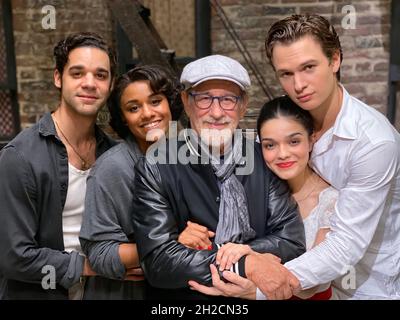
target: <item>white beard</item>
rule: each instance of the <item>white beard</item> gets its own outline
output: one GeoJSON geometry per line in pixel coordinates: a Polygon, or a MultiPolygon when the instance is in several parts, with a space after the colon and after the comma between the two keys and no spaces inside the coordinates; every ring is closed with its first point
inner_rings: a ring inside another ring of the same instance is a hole
{"type": "Polygon", "coordinates": [[[227,151],[231,149],[233,133],[231,129],[226,128],[221,130],[215,129],[202,129],[200,135],[202,142],[212,148],[212,152],[214,156],[216,156],[215,152],[220,153],[221,150],[227,151]]]}

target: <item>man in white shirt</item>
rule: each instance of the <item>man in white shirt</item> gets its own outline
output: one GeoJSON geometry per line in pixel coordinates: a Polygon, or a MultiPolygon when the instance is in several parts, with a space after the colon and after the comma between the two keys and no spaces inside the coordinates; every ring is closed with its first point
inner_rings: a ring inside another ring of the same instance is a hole
{"type": "MultiPolygon", "coordinates": [[[[281,266],[272,255],[251,255],[246,257],[246,276],[257,285],[257,297],[271,299],[286,299],[297,292],[321,284],[333,281],[334,297],[341,299],[400,299],[400,135],[382,114],[353,97],[339,84],[342,53],[338,36],[327,20],[317,15],[295,15],[276,22],[270,29],[265,44],[268,57],[284,90],[294,102],[311,113],[315,123],[315,143],[310,163],[316,172],[340,192],[331,222],[331,231],[320,245],[281,266]]],[[[229,275],[225,278],[237,284],[236,288],[231,284],[224,283],[215,278],[213,284],[224,295],[245,296],[244,291],[252,291],[248,280],[229,275]]]]}

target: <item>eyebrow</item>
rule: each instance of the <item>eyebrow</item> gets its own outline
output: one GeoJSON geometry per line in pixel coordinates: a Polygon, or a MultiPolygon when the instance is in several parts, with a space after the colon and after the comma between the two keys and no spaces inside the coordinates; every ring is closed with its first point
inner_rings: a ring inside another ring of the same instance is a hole
{"type": "MultiPolygon", "coordinates": [[[[311,60],[308,60],[304,62],[301,65],[300,63],[300,67],[303,67],[310,64],[314,64],[318,62],[318,61],[314,59],[309,59],[311,60]]],[[[287,69],[278,69],[277,72],[281,72],[288,71],[287,69]]]]}
{"type": "MultiPolygon", "coordinates": [[[[136,99],[130,99],[132,100],[128,100],[124,105],[126,105],[130,103],[136,103],[140,101],[136,99]]],[[[149,94],[148,98],[152,98],[152,97],[164,95],[161,93],[154,93],[150,95],[149,94]]]]}
{"type": "MultiPolygon", "coordinates": [[[[70,71],[80,71],[86,68],[82,65],[74,65],[76,66],[72,66],[67,70],[70,71]]],[[[101,72],[109,74],[109,71],[107,69],[100,67],[96,69],[97,72],[101,72]]]]}
{"type": "MultiPolygon", "coordinates": [[[[297,135],[304,135],[300,132],[297,132],[293,133],[287,136],[286,138],[292,138],[297,135]]],[[[262,141],[275,141],[274,139],[270,138],[266,137],[268,138],[264,138],[260,140],[262,141]]]]}
{"type": "Polygon", "coordinates": [[[313,59],[309,59],[311,60],[308,60],[300,65],[302,66],[309,65],[309,64],[313,64],[317,63],[317,60],[313,59]]]}

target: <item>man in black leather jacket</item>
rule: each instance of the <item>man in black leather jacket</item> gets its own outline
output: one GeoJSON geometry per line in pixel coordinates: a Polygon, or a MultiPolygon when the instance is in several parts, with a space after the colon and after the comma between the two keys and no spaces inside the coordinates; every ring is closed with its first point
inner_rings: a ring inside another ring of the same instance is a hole
{"type": "MultiPolygon", "coordinates": [[[[239,120],[244,116],[248,102],[247,91],[250,85],[248,73],[237,61],[220,55],[213,55],[194,61],[186,66],[181,76],[181,82],[186,86],[181,97],[192,128],[182,131],[178,138],[161,141],[150,149],[146,156],[139,161],[136,166],[134,211],[132,216],[141,264],[147,279],[153,287],[168,289],[184,289],[184,296],[181,291],[168,292],[168,298],[190,298],[187,281],[192,280],[205,284],[211,284],[210,264],[215,264],[217,249],[228,242],[241,243],[260,253],[271,253],[281,258],[284,263],[302,254],[305,250],[304,228],[295,202],[291,197],[287,184],[276,177],[265,165],[259,144],[245,138],[238,128],[239,120]],[[186,247],[177,241],[180,233],[185,227],[188,220],[206,227],[216,233],[209,250],[197,250],[186,247]]],[[[245,276],[243,256],[231,269],[245,276]]]]}

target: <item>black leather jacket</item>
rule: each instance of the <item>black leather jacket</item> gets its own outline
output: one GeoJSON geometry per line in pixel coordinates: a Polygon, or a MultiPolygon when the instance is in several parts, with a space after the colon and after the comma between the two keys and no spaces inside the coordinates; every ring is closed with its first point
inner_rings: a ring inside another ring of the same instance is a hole
{"type": "MultiPolygon", "coordinates": [[[[198,164],[155,164],[148,156],[139,160],[136,166],[135,189],[133,220],[136,240],[143,270],[151,285],[160,288],[181,288],[188,287],[188,281],[192,279],[203,284],[211,284],[211,277],[209,265],[215,261],[217,247],[213,244],[213,250],[193,250],[177,242],[178,236],[184,229],[188,220],[205,226],[215,232],[218,222],[220,193],[217,180],[210,165],[198,164]]],[[[283,263],[301,255],[305,250],[304,227],[295,202],[286,183],[279,179],[265,166],[259,143],[254,144],[254,169],[250,175],[237,176],[246,191],[251,226],[256,232],[256,238],[248,243],[252,249],[261,253],[270,252],[280,257],[283,263]]],[[[178,149],[186,142],[176,140],[167,144],[166,150],[167,156],[171,156],[170,143],[177,143],[178,149]]],[[[244,269],[239,273],[244,275],[244,269]]]]}

